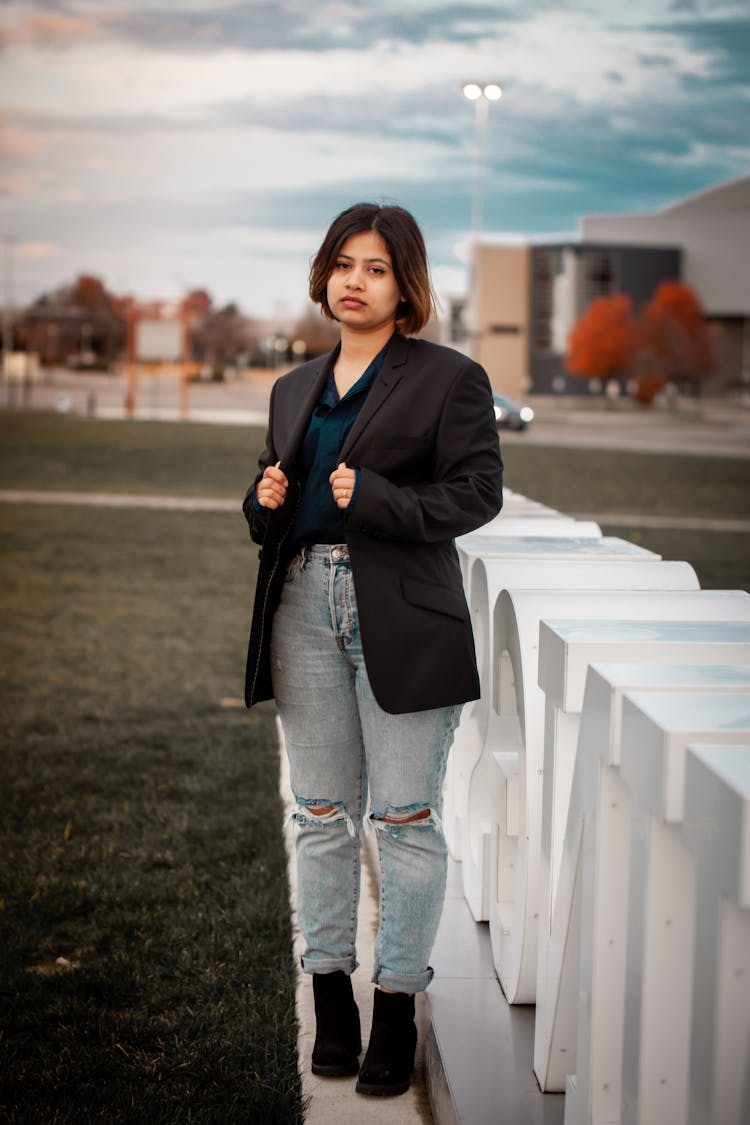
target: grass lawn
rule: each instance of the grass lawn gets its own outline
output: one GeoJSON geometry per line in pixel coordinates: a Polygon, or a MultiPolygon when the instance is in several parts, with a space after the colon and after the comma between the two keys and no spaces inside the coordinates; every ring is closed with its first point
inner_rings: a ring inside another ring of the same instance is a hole
{"type": "Polygon", "coordinates": [[[110,421],[49,414],[25,414],[0,411],[0,487],[62,490],[75,489],[143,493],[169,493],[183,495],[237,497],[239,503],[257,468],[257,456],[263,445],[264,433],[257,427],[158,422],[110,421]]]}
{"type": "Polygon", "coordinates": [[[513,442],[502,447],[508,487],[566,513],[573,512],[619,513],[716,518],[750,518],[750,459],[700,455],[535,445],[513,442]]]}
{"type": "Polygon", "coordinates": [[[0,509],[3,549],[0,561],[2,736],[0,820],[3,857],[0,896],[0,1119],[13,1123],[163,1122],[292,1123],[303,1120],[297,1066],[293,960],[273,707],[246,710],[221,704],[240,695],[256,551],[248,545],[242,515],[3,505],[0,509]]]}
{"type": "MultiPolygon", "coordinates": [[[[237,514],[0,504],[0,680],[3,750],[0,762],[0,830],[3,855],[0,893],[0,1119],[13,1123],[277,1123],[290,1125],[303,1119],[295,1050],[294,977],[273,706],[245,710],[225,704],[240,696],[256,558],[238,508],[264,439],[260,428],[102,421],[46,415],[0,413],[0,487],[173,493],[237,498],[237,514]]],[[[738,518],[748,516],[750,461],[524,445],[518,441],[505,448],[508,487],[565,511],[738,518]]],[[[603,529],[695,566],[704,587],[750,589],[750,535],[617,527],[615,519],[603,529]]]]}
{"type": "Polygon", "coordinates": [[[686,560],[694,567],[702,587],[714,589],[742,589],[750,592],[750,533],[733,531],[679,530],[650,526],[617,525],[616,514],[722,519],[750,519],[750,459],[531,445],[516,442],[507,444],[503,451],[508,487],[563,512],[596,513],[603,516],[600,522],[603,533],[629,540],[660,554],[666,560],[686,560]]]}

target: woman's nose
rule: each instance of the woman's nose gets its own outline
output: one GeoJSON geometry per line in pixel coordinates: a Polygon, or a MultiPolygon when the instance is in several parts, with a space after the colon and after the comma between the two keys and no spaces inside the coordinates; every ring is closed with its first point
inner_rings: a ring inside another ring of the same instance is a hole
{"type": "Polygon", "coordinates": [[[351,288],[362,288],[363,283],[363,279],[361,271],[357,267],[353,267],[348,273],[347,278],[347,286],[351,288]]]}

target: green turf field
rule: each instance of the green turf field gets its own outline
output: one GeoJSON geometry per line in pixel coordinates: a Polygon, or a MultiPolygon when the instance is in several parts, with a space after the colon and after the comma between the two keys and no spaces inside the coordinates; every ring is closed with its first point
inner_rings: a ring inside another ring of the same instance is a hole
{"type": "MultiPolygon", "coordinates": [[[[256,561],[241,514],[132,511],[37,505],[0,505],[2,552],[0,559],[2,746],[0,765],[0,828],[3,858],[0,879],[0,1120],[27,1123],[294,1122],[303,1119],[297,1067],[293,961],[273,707],[241,708],[243,661],[256,561]]],[[[115,442],[95,449],[103,480],[133,454],[126,434],[125,450],[115,442]]],[[[69,450],[64,423],[48,459],[93,459],[76,430],[76,447],[69,450]]],[[[176,477],[191,442],[167,458],[176,477]]],[[[84,431],[95,446],[103,434],[95,425],[84,431]]],[[[238,463],[236,489],[241,496],[245,472],[238,463]]],[[[164,434],[152,426],[149,436],[159,446],[164,434]]],[[[183,431],[200,443],[200,428],[183,431]]]]}

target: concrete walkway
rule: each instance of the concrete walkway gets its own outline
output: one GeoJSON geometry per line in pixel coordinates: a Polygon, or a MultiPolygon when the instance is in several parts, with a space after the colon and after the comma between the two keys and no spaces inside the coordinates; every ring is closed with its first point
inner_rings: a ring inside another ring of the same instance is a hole
{"type": "MultiPolygon", "coordinates": [[[[541,1094],[533,1072],[533,1007],[508,1005],[497,980],[492,957],[487,923],[475,923],[464,898],[459,865],[450,859],[446,900],[433,955],[437,975],[428,992],[417,996],[418,1049],[411,1089],[403,1096],[385,1099],[363,1097],[355,1092],[355,1078],[327,1079],[312,1075],[309,1064],[316,1030],[310,978],[299,970],[297,979],[298,1051],[303,1093],[308,1102],[306,1125],[393,1123],[400,1125],[499,1125],[563,1125],[564,1095],[541,1094]]],[[[370,1026],[373,988],[369,981],[378,911],[377,862],[371,837],[364,835],[363,880],[358,922],[358,969],[352,980],[360,1012],[365,1048],[370,1026]]],[[[302,940],[296,928],[294,829],[288,823],[285,829],[296,957],[302,952],[302,940]]],[[[281,791],[287,818],[293,807],[286,757],[279,727],[281,791]]]]}
{"type": "MultiPolygon", "coordinates": [[[[0,489],[0,503],[25,503],[73,505],[118,508],[137,508],[161,510],[240,512],[240,500],[217,497],[202,497],[152,494],[51,490],[0,489]]],[[[665,515],[641,515],[629,513],[575,513],[573,518],[603,524],[630,527],[666,528],[672,530],[700,530],[720,532],[750,532],[750,519],[740,519],[701,517],[676,517],[665,515]]]]}
{"type": "MultiPolygon", "coordinates": [[[[311,978],[299,970],[297,987],[297,1012],[300,1030],[298,1044],[299,1061],[304,1097],[310,1101],[305,1119],[307,1125],[361,1124],[393,1122],[403,1125],[424,1125],[433,1121],[425,1087],[424,1054],[426,1011],[424,994],[417,1000],[419,1039],[415,1071],[410,1091],[393,1099],[366,1097],[355,1093],[355,1077],[323,1078],[311,1074],[310,1063],[315,1034],[315,1023],[311,978]]],[[[357,954],[360,965],[353,977],[355,997],[360,1010],[363,1044],[365,1050],[371,1022],[373,987],[369,979],[372,965],[378,912],[378,883],[375,844],[366,836],[363,847],[363,876],[358,922],[357,954]]],[[[295,831],[288,818],[294,806],[289,780],[287,759],[279,725],[281,790],[285,811],[285,838],[287,846],[295,956],[297,963],[304,946],[296,924],[296,890],[295,831]]]]}
{"type": "MultiPolygon", "coordinates": [[[[742,457],[750,457],[750,406],[733,399],[680,400],[673,409],[640,409],[625,401],[613,404],[581,396],[530,396],[537,417],[524,433],[501,431],[502,444],[517,443],[742,457]]],[[[18,409],[49,410],[109,419],[127,418],[125,373],[104,374],[73,372],[60,368],[45,371],[42,378],[29,387],[26,399],[19,388],[0,385],[0,405],[18,409]]],[[[227,383],[199,382],[189,384],[188,420],[196,422],[266,426],[270,391],[279,372],[254,369],[227,383]]],[[[174,376],[144,374],[139,381],[135,412],[138,420],[175,421],[181,418],[179,382],[174,376]]]]}
{"type": "Polygon", "coordinates": [[[210,497],[180,496],[175,495],[52,490],[0,489],[0,502],[15,503],[51,504],[98,507],[193,511],[229,511],[239,514],[241,510],[241,498],[229,499],[210,497]]]}

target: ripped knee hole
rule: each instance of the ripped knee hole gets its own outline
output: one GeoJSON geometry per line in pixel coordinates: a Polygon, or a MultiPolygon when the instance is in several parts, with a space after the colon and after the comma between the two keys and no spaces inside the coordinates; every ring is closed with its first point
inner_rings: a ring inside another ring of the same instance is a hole
{"type": "MultiPolygon", "coordinates": [[[[431,815],[431,810],[428,808],[412,812],[399,813],[391,812],[381,817],[375,818],[386,823],[400,825],[426,819],[431,815]]],[[[329,804],[318,805],[318,804],[307,803],[305,807],[312,815],[324,817],[334,813],[336,806],[329,804]]]]}
{"type": "Polygon", "coordinates": [[[314,824],[318,827],[333,826],[344,824],[350,836],[355,837],[358,831],[343,803],[330,801],[325,799],[309,799],[296,797],[296,808],[291,815],[291,820],[301,826],[303,823],[314,824]]]}
{"type": "Polygon", "coordinates": [[[431,811],[428,807],[417,811],[400,813],[394,812],[390,812],[381,817],[376,818],[387,824],[402,825],[430,818],[431,811]]]}
{"type": "Polygon", "coordinates": [[[384,809],[371,812],[369,819],[369,825],[378,830],[387,832],[394,839],[400,838],[404,830],[410,827],[421,830],[433,829],[438,831],[442,828],[440,817],[436,809],[430,806],[415,807],[414,805],[399,807],[387,805],[384,809]]]}
{"type": "MultiPolygon", "coordinates": [[[[415,820],[426,820],[430,813],[430,809],[419,809],[419,812],[406,812],[402,813],[388,812],[385,817],[376,817],[387,825],[409,825],[415,820]]],[[[313,813],[313,817],[329,817],[335,809],[335,804],[309,804],[305,806],[307,811],[313,813]]]]}

